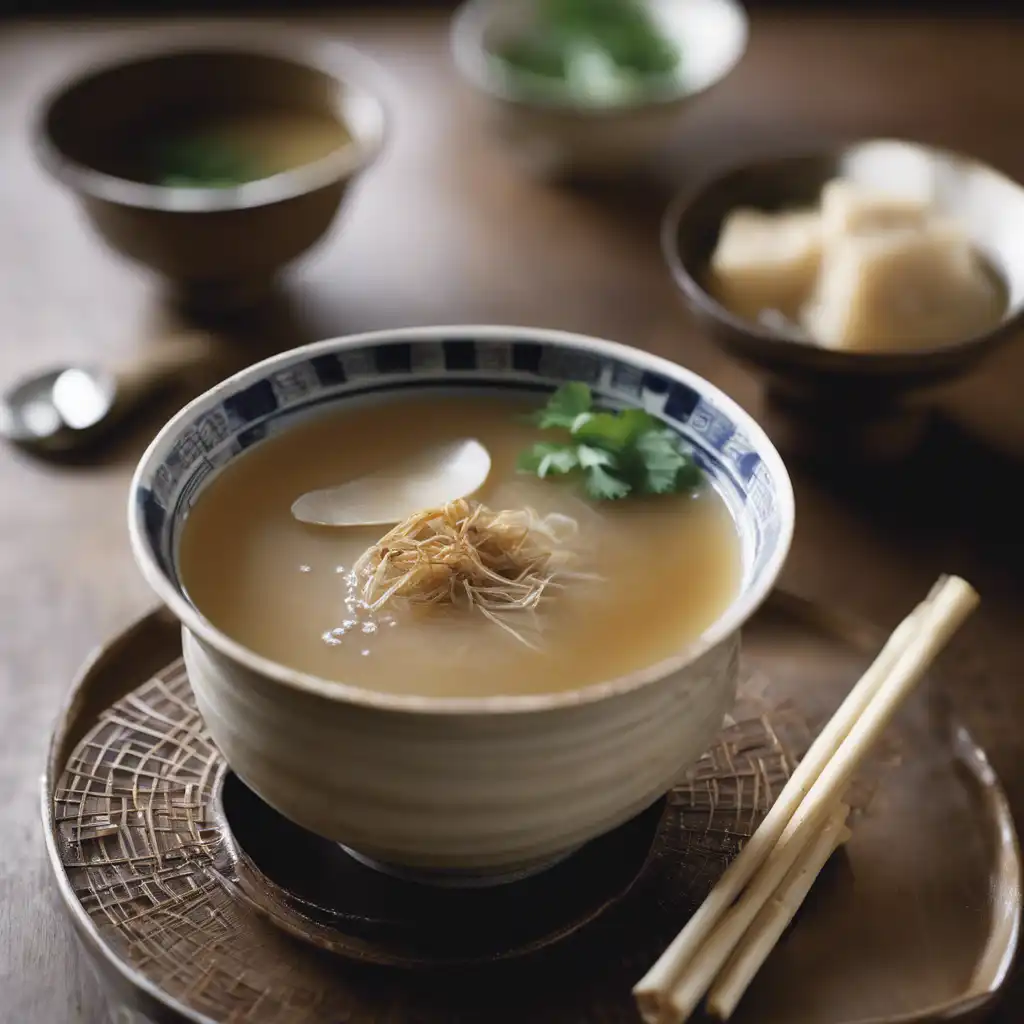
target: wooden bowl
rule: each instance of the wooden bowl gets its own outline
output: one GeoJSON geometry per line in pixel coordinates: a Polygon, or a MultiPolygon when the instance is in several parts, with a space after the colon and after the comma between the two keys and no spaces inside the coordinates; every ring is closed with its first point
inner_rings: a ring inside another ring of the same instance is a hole
{"type": "Polygon", "coordinates": [[[770,405],[796,419],[797,431],[833,458],[840,452],[867,451],[901,453],[916,440],[917,432],[905,428],[923,421],[915,412],[913,399],[928,388],[966,374],[1017,332],[1024,314],[1024,188],[997,171],[970,158],[920,144],[891,140],[868,140],[823,151],[765,159],[727,171],[674,199],[662,222],[663,255],[693,317],[717,345],[765,376],[770,405]],[[953,344],[910,352],[844,352],[821,347],[730,313],[705,290],[706,273],[725,217],[739,205],[769,210],[816,204],[823,184],[839,176],[879,189],[899,189],[900,193],[928,200],[937,210],[963,223],[973,242],[1004,280],[1009,300],[1002,322],[990,331],[953,344]]]}
{"type": "Polygon", "coordinates": [[[384,140],[385,116],[381,103],[362,83],[373,76],[360,57],[345,48],[310,37],[191,33],[81,72],[45,101],[36,131],[40,162],[75,194],[93,228],[115,251],[159,273],[188,299],[230,306],[261,297],[279,270],[312,247],[327,232],[353,180],[378,155],[384,140]],[[327,117],[345,129],[337,147],[321,158],[269,177],[232,187],[176,187],[130,180],[124,165],[125,140],[138,136],[141,126],[176,117],[198,107],[207,115],[290,110],[327,117]]]}

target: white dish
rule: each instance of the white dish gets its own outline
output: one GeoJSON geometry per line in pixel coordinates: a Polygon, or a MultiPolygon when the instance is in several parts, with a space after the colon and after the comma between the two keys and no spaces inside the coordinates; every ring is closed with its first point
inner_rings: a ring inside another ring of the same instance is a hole
{"type": "Polygon", "coordinates": [[[455,64],[464,79],[487,100],[494,132],[532,169],[544,174],[576,174],[601,177],[625,171],[668,144],[685,111],[701,96],[730,73],[746,51],[749,30],[747,14],[738,0],[645,0],[661,27],[679,47],[681,59],[679,76],[673,86],[646,92],[635,102],[605,106],[575,102],[571,97],[543,102],[510,88],[505,76],[496,75],[493,45],[521,30],[532,14],[530,0],[469,0],[456,12],[451,31],[451,46],[455,64]]]}

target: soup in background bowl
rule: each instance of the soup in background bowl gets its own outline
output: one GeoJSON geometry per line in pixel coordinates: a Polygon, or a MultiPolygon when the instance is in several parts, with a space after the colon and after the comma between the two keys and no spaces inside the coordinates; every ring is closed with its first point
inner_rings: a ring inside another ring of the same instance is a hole
{"type": "Polygon", "coordinates": [[[403,869],[500,878],[544,865],[624,822],[662,796],[712,742],[735,698],[740,627],[772,587],[786,556],[793,528],[793,493],[783,463],[757,424],[720,391],[682,367],[620,345],[558,332],[511,328],[456,327],[385,332],[323,342],[274,357],[225,381],[181,411],[158,435],[137,470],[130,496],[129,521],[134,553],[149,583],[182,621],[185,658],[199,710],[231,768],[265,801],[292,820],[377,862],[403,869]],[[407,450],[467,436],[479,439],[491,452],[491,474],[474,498],[495,509],[529,509],[573,523],[581,571],[544,599],[528,629],[508,629],[469,608],[368,608],[359,598],[352,568],[388,527],[322,527],[296,521],[289,510],[298,495],[395,464],[407,450]],[[607,409],[643,408],[676,433],[702,471],[699,486],[676,494],[596,502],[571,483],[517,473],[517,454],[539,437],[528,415],[567,382],[583,382],[607,409]]]}

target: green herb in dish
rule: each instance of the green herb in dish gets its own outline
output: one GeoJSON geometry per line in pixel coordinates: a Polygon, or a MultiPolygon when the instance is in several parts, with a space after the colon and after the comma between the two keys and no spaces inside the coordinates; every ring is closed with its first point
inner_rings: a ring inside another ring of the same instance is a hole
{"type": "Polygon", "coordinates": [[[197,135],[170,139],[159,146],[151,164],[158,169],[156,177],[157,183],[170,187],[229,188],[263,177],[264,173],[248,154],[215,138],[197,135]]]}
{"type": "Polygon", "coordinates": [[[538,0],[536,21],[531,31],[507,43],[496,51],[496,55],[513,75],[519,73],[549,81],[570,92],[589,99],[611,101],[625,98],[645,86],[650,79],[671,76],[678,72],[681,56],[677,46],[661,32],[647,5],[640,0],[538,0]]]}
{"type": "Polygon", "coordinates": [[[603,411],[595,409],[591,390],[585,383],[573,382],[560,387],[534,419],[540,429],[561,431],[564,440],[538,443],[521,453],[518,471],[543,478],[576,474],[581,476],[587,496],[595,500],[617,500],[632,495],[659,495],[688,492],[697,488],[702,480],[702,472],[682,446],[679,437],[661,421],[642,410],[603,411]]]}

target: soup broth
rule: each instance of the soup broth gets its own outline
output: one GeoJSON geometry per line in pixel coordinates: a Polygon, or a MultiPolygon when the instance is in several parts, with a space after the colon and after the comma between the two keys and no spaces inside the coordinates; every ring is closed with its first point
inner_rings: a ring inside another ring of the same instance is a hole
{"type": "Polygon", "coordinates": [[[116,151],[117,173],[129,179],[173,187],[232,187],[278,174],[323,159],[350,141],[349,133],[337,119],[324,113],[283,108],[253,111],[195,112],[160,119],[126,137],[116,151]]]}
{"type": "Polygon", "coordinates": [[[593,503],[571,484],[517,474],[518,453],[538,440],[538,431],[523,416],[535,407],[495,397],[406,398],[315,418],[255,447],[234,461],[202,491],[184,526],[179,553],[179,570],[188,597],[213,625],[257,654],[306,673],[376,691],[441,697],[533,694],[577,689],[649,666],[679,651],[714,622],[733,598],[741,576],[740,540],[724,501],[709,485],[692,494],[593,503]],[[388,531],[388,527],[323,527],[300,523],[290,514],[293,501],[307,491],[336,485],[405,459],[413,450],[475,436],[492,454],[491,476],[475,497],[494,510],[528,508],[572,517],[579,525],[580,566],[586,575],[547,592],[532,621],[531,646],[471,609],[450,606],[412,607],[392,601],[375,612],[366,607],[352,570],[359,557],[388,531]]]}

